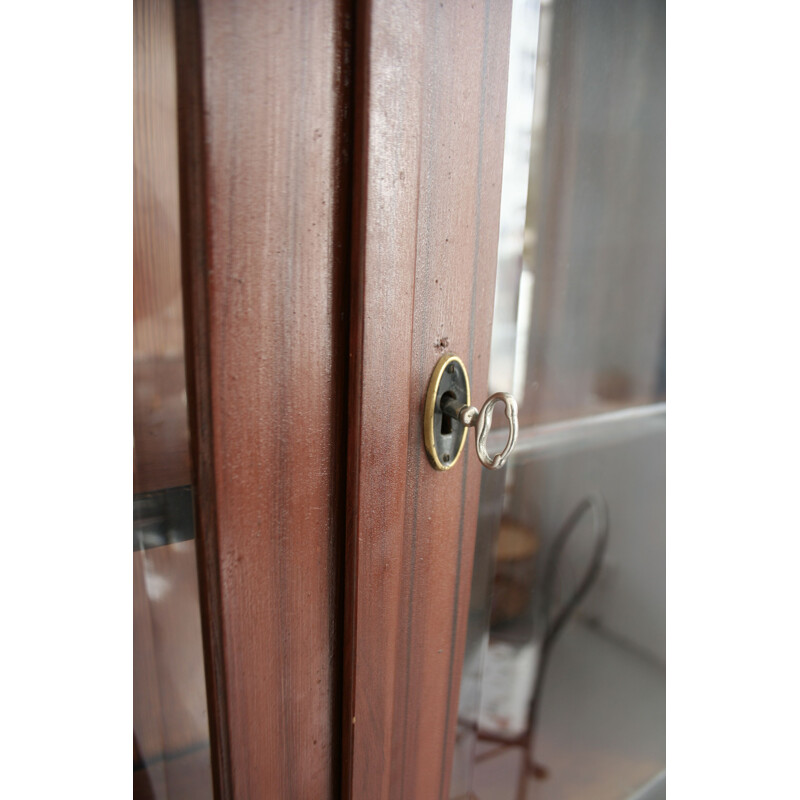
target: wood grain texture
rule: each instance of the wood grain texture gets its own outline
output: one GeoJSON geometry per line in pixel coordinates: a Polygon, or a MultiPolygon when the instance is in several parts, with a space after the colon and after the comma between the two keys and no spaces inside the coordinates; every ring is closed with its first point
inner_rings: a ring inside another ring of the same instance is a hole
{"type": "Polygon", "coordinates": [[[483,401],[486,391],[499,221],[510,14],[510,3],[399,3],[375,0],[361,5],[357,25],[357,63],[351,331],[350,415],[348,454],[348,528],[346,577],[344,762],[344,798],[447,798],[468,606],[481,467],[474,452],[473,433],[457,468],[436,473],[425,456],[421,424],[426,387],[435,363],[444,351],[454,352],[466,362],[476,400],[483,401]]]}
{"type": "Polygon", "coordinates": [[[340,2],[180,2],[177,7],[182,223],[193,442],[196,468],[196,518],[216,798],[326,798],[338,795],[340,779],[341,661],[341,561],[343,556],[347,331],[346,286],[348,107],[348,17],[340,2]]]}
{"type": "Polygon", "coordinates": [[[176,72],[173,10],[170,0],[135,0],[133,20],[134,55],[133,204],[134,484],[135,493],[186,485],[190,482],[190,454],[184,361],[180,250],[176,72]]]}

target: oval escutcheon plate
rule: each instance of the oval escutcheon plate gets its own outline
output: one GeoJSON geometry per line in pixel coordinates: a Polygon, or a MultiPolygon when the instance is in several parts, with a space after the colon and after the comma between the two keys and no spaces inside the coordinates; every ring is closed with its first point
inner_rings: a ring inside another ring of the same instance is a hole
{"type": "Polygon", "coordinates": [[[437,363],[430,380],[426,398],[423,423],[424,442],[428,456],[434,468],[441,471],[451,469],[457,462],[463,449],[468,432],[468,428],[458,420],[443,413],[441,406],[442,398],[449,393],[459,406],[470,404],[470,388],[466,367],[459,357],[452,354],[444,354],[437,363]]]}

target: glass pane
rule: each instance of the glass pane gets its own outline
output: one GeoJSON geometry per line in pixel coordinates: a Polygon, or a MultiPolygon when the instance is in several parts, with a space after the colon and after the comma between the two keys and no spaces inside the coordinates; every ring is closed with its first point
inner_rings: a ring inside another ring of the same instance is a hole
{"type": "MultiPolygon", "coordinates": [[[[597,4],[558,0],[541,4],[540,28],[526,20],[526,33],[540,44],[535,69],[535,99],[532,123],[528,124],[530,164],[525,164],[521,148],[512,151],[507,138],[495,322],[490,381],[492,392],[513,386],[526,425],[665,400],[665,150],[664,5],[650,0],[597,4]],[[519,201],[509,210],[506,195],[519,196],[518,187],[509,180],[510,160],[518,176],[529,176],[524,235],[507,236],[508,226],[518,227],[519,201]]],[[[516,121],[519,105],[526,106],[529,90],[510,84],[508,121],[516,121]]],[[[533,58],[535,48],[528,46],[526,53],[533,58]]]]}
{"type": "Polygon", "coordinates": [[[134,1],[134,376],[133,597],[134,680],[133,685],[133,796],[138,800],[212,799],[211,763],[194,535],[184,348],[180,259],[174,30],[171,3],[160,0],[134,1]]]}
{"type": "Polygon", "coordinates": [[[605,3],[519,0],[513,11],[506,145],[490,392],[512,389],[520,404],[521,433],[515,455],[500,474],[484,471],[451,795],[482,800],[663,797],[665,789],[665,152],[664,6],[650,0],[605,3]]]}

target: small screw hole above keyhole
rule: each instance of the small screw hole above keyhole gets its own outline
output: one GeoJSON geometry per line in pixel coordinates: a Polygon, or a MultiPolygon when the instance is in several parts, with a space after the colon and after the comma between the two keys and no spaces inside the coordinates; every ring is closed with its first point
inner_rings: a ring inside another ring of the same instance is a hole
{"type": "MultiPolygon", "coordinates": [[[[453,430],[453,419],[442,410],[440,435],[444,436],[448,436],[452,434],[453,430]]],[[[439,407],[443,409],[446,400],[456,401],[456,397],[455,393],[451,391],[443,392],[439,407]]]]}

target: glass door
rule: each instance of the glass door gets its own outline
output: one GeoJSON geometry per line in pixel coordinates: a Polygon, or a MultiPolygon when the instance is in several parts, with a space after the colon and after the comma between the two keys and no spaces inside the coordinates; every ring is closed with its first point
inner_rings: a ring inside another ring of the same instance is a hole
{"type": "Polygon", "coordinates": [[[341,572],[344,520],[347,329],[348,141],[350,18],[335,0],[312,4],[136,1],[135,9],[134,520],[134,784],[137,798],[331,798],[339,795],[341,707],[341,572]]]}
{"type": "Polygon", "coordinates": [[[490,393],[513,386],[521,410],[518,448],[502,473],[483,473],[450,796],[493,800],[664,797],[665,737],[665,138],[664,5],[648,0],[597,4],[570,0],[520,0],[513,9],[500,236],[489,386],[490,393]]]}

